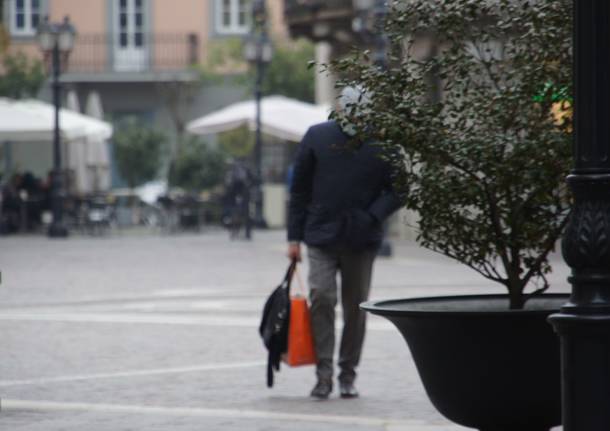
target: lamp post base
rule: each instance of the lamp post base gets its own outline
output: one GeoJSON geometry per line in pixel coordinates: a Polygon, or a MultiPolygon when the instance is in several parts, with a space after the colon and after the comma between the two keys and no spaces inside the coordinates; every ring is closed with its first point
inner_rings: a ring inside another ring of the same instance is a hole
{"type": "Polygon", "coordinates": [[[255,228],[260,229],[267,229],[268,225],[266,221],[262,215],[258,216],[256,214],[252,221],[252,224],[255,228]]]}
{"type": "Polygon", "coordinates": [[[562,365],[564,409],[563,416],[563,429],[567,431],[577,431],[581,430],[598,431],[610,429],[610,416],[607,407],[610,402],[610,394],[607,390],[607,386],[610,381],[609,376],[610,365],[607,361],[610,342],[610,310],[606,309],[598,310],[579,310],[573,305],[565,305],[560,313],[550,316],[549,320],[560,337],[562,365]]]}
{"type": "Polygon", "coordinates": [[[390,241],[386,239],[385,238],[380,246],[377,254],[381,257],[390,257],[394,254],[393,253],[392,245],[390,241]]]}
{"type": "Polygon", "coordinates": [[[382,242],[378,250],[377,255],[381,257],[392,257],[393,251],[392,244],[388,238],[389,225],[386,221],[383,226],[383,235],[382,242]]]}
{"type": "Polygon", "coordinates": [[[47,233],[49,238],[67,238],[68,236],[68,232],[67,228],[63,225],[58,223],[54,223],[50,225],[47,233]]]}

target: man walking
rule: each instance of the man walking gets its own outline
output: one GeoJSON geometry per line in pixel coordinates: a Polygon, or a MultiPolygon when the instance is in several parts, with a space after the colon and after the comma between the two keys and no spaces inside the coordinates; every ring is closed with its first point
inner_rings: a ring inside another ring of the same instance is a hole
{"type": "MultiPolygon", "coordinates": [[[[309,275],[312,327],[318,361],[316,366],[317,382],[311,393],[312,398],[326,399],[332,391],[333,357],[335,338],[335,310],[337,299],[336,274],[341,274],[341,296],[344,324],[339,353],[339,385],[341,398],[351,398],[359,396],[354,384],[365,333],[365,314],[358,305],[368,299],[373,262],[382,239],[382,222],[400,206],[400,201],[392,190],[390,166],[380,158],[380,148],[367,141],[356,146],[350,143],[352,132],[343,129],[333,120],[310,127],[297,151],[290,195],[288,230],[288,257],[301,260],[301,242],[306,243],[310,267],[309,275]]],[[[348,109],[360,103],[363,96],[357,89],[346,87],[339,98],[339,109],[348,109]]]]}
{"type": "Polygon", "coordinates": [[[245,238],[251,240],[251,235],[252,221],[250,215],[250,190],[252,186],[252,174],[245,164],[239,161],[235,161],[228,172],[225,181],[226,197],[225,195],[226,210],[230,223],[229,227],[231,240],[237,238],[242,227],[244,228],[245,238]]]}

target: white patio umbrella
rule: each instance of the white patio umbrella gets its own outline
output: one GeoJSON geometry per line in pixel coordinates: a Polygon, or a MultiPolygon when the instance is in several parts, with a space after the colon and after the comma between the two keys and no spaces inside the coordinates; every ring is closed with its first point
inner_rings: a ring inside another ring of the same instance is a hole
{"type": "MultiPolygon", "coordinates": [[[[104,190],[109,189],[111,184],[110,165],[110,155],[108,145],[105,139],[88,139],[87,163],[90,170],[93,174],[93,189],[96,190],[100,189],[104,190]]],[[[103,120],[104,114],[101,97],[97,91],[91,91],[87,97],[85,110],[85,114],[99,120],[103,120]]]]}
{"type": "MultiPolygon", "coordinates": [[[[60,127],[63,143],[66,167],[74,170],[76,187],[79,191],[86,192],[105,187],[104,183],[95,179],[91,180],[87,171],[89,163],[89,159],[94,158],[103,162],[98,164],[108,165],[108,152],[105,141],[110,138],[113,132],[112,124],[66,109],[60,109],[60,127]]],[[[0,98],[0,142],[6,142],[19,145],[39,145],[50,144],[53,138],[55,110],[53,105],[36,100],[14,100],[0,98]]],[[[29,157],[38,157],[35,152],[28,150],[29,157]]],[[[5,160],[7,167],[10,162],[5,160]]]]}
{"type": "MultiPolygon", "coordinates": [[[[95,139],[89,138],[88,140],[90,144],[88,154],[88,163],[108,167],[110,163],[109,153],[107,147],[106,138],[102,136],[96,136],[95,139]]],[[[104,112],[99,92],[93,91],[88,94],[86,105],[85,114],[90,118],[94,118],[103,122],[104,112]]]]}
{"type": "MultiPolygon", "coordinates": [[[[82,138],[94,138],[109,139],[113,133],[113,128],[111,124],[83,114],[62,108],[60,111],[60,125],[62,132],[67,140],[82,138]]],[[[53,105],[36,100],[25,100],[17,103],[24,109],[29,110],[38,115],[45,121],[49,121],[53,124],[55,112],[53,105]]]]}
{"type": "Polygon", "coordinates": [[[79,112],[81,111],[77,92],[73,89],[70,89],[67,94],[66,96],[66,100],[65,107],[70,110],[72,111],[79,112]]]}
{"type": "MultiPolygon", "coordinates": [[[[53,105],[36,100],[15,100],[0,98],[0,141],[8,141],[15,142],[26,141],[31,142],[36,141],[45,142],[53,140],[54,120],[55,111],[53,105]]],[[[65,109],[60,109],[60,127],[63,138],[69,141],[81,138],[93,137],[110,138],[113,132],[113,128],[110,124],[76,112],[65,109]]]]}
{"type": "MultiPolygon", "coordinates": [[[[261,99],[261,126],[262,132],[282,139],[293,141],[300,141],[310,126],[327,120],[330,110],[328,106],[315,105],[281,96],[269,96],[261,99]]],[[[194,120],[187,124],[187,131],[194,134],[208,134],[221,132],[234,129],[246,124],[253,131],[256,127],[256,104],[254,100],[249,101],[239,102],[194,120]]]]}
{"type": "Polygon", "coordinates": [[[23,109],[14,101],[10,99],[0,98],[0,142],[5,141],[43,141],[52,139],[53,127],[52,123],[47,122],[40,118],[40,116],[29,110],[23,109]]]}
{"type": "Polygon", "coordinates": [[[104,112],[100,95],[97,91],[91,91],[87,97],[85,110],[85,114],[100,120],[103,120],[104,112]]]}

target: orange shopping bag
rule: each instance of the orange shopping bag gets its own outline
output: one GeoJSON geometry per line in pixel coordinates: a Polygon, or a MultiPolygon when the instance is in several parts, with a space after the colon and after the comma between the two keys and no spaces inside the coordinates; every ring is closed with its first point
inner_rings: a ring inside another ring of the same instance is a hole
{"type": "MultiPolygon", "coordinates": [[[[306,298],[302,295],[291,296],[290,303],[290,316],[288,334],[288,347],[285,355],[284,360],[289,366],[296,366],[316,364],[316,357],[311,326],[310,314],[306,298]]],[[[297,274],[301,290],[304,290],[299,275],[297,274]]]]}
{"type": "Polygon", "coordinates": [[[290,313],[290,319],[288,337],[288,348],[285,358],[285,362],[290,366],[296,366],[314,364],[316,363],[316,358],[311,328],[310,315],[306,298],[299,296],[295,296],[291,298],[290,313]]]}

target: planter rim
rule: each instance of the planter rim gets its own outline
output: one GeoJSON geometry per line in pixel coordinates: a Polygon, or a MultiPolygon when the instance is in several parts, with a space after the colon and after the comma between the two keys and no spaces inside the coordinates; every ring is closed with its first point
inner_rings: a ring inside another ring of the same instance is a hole
{"type": "MultiPolygon", "coordinates": [[[[562,304],[557,306],[557,308],[549,308],[510,310],[510,309],[478,310],[470,309],[462,310],[419,308],[418,305],[427,305],[446,302],[458,302],[462,303],[495,300],[508,301],[508,294],[484,294],[482,295],[463,295],[391,299],[378,301],[370,301],[359,304],[361,308],[373,314],[385,316],[449,316],[517,316],[521,316],[525,315],[530,316],[547,315],[551,312],[558,311],[562,304]],[[407,308],[410,304],[413,307],[407,308]]],[[[570,293],[550,293],[537,296],[530,299],[530,301],[538,299],[546,300],[563,299],[567,303],[570,296],[570,293]]]]}

